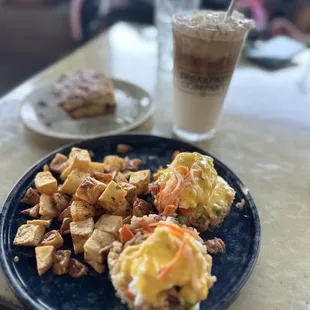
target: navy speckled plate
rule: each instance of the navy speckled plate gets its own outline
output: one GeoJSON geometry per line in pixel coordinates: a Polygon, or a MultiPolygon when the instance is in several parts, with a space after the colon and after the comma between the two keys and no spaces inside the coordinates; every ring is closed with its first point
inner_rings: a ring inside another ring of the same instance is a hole
{"type": "MultiPolygon", "coordinates": [[[[12,246],[18,226],[26,222],[26,218],[19,212],[25,207],[20,204],[21,199],[29,187],[33,185],[33,181],[36,173],[42,170],[43,165],[50,162],[56,152],[68,154],[72,146],[86,148],[93,151],[95,155],[94,160],[101,161],[105,155],[116,153],[116,144],[125,143],[130,145],[134,148],[127,156],[141,158],[143,162],[143,168],[150,168],[154,173],[160,165],[164,166],[171,162],[171,156],[175,150],[206,153],[202,150],[180,141],[145,135],[121,135],[95,139],[69,145],[57,150],[44,158],[28,171],[15,186],[10,193],[3,207],[1,222],[1,232],[0,255],[3,268],[11,286],[22,303],[30,309],[43,310],[49,309],[74,310],[91,310],[126,309],[115,296],[113,288],[106,274],[100,275],[91,272],[89,276],[78,279],[73,279],[68,276],[53,276],[50,271],[41,277],[37,276],[34,248],[12,246]],[[19,261],[15,263],[14,257],[19,256],[19,261]]],[[[215,167],[218,172],[236,191],[236,203],[243,198],[247,205],[242,212],[234,206],[223,224],[218,230],[204,234],[205,239],[216,236],[223,239],[226,244],[226,253],[214,258],[212,273],[217,276],[218,280],[210,292],[208,299],[201,303],[201,309],[208,310],[225,308],[232,302],[246,282],[252,272],[258,256],[260,244],[260,223],[258,213],[254,201],[239,178],[227,167],[215,158],[214,161],[215,167]]],[[[70,237],[64,241],[69,249],[70,237]]]]}

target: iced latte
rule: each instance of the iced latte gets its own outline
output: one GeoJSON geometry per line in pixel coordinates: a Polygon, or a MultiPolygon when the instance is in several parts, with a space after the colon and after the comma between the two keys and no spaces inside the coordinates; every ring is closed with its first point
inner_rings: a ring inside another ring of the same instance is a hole
{"type": "Polygon", "coordinates": [[[252,20],[245,19],[243,15],[237,12],[233,13],[232,17],[225,19],[227,13],[223,12],[200,11],[194,12],[182,12],[178,13],[173,16],[174,62],[174,84],[175,92],[174,105],[175,125],[174,130],[176,134],[188,140],[197,141],[210,138],[214,135],[217,122],[220,116],[226,94],[241,50],[248,32],[255,24],[252,20]]]}

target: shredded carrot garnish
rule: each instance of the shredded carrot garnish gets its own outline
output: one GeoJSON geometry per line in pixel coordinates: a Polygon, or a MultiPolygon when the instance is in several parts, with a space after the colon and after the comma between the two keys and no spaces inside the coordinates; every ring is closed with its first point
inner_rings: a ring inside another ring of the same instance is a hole
{"type": "Polygon", "coordinates": [[[140,219],[139,225],[145,230],[149,232],[152,232],[152,230],[148,223],[143,219],[141,221],[140,219]]]}
{"type": "Polygon", "coordinates": [[[129,229],[128,225],[123,225],[123,226],[120,230],[120,241],[123,243],[125,243],[133,238],[134,236],[133,232],[129,229]]]}
{"type": "Polygon", "coordinates": [[[173,267],[181,257],[183,253],[185,246],[187,242],[187,238],[184,236],[182,240],[182,242],[174,258],[168,263],[166,267],[159,272],[157,276],[160,280],[162,280],[166,277],[173,267]]]}
{"type": "Polygon", "coordinates": [[[147,238],[151,236],[153,234],[151,233],[147,233],[143,235],[147,238]]]}
{"type": "Polygon", "coordinates": [[[175,213],[176,209],[177,211],[177,206],[171,204],[171,205],[166,206],[166,207],[162,213],[162,215],[167,216],[171,215],[171,214],[175,213]]]}
{"type": "Polygon", "coordinates": [[[179,208],[179,212],[181,215],[188,216],[192,215],[193,211],[192,209],[179,208]]]}
{"type": "Polygon", "coordinates": [[[189,170],[186,166],[179,166],[175,168],[177,169],[176,170],[182,174],[183,176],[186,175],[188,175],[186,174],[190,171],[189,170]]]}
{"type": "Polygon", "coordinates": [[[174,224],[167,223],[165,222],[158,222],[154,223],[151,223],[150,226],[156,226],[167,227],[172,230],[176,231],[183,234],[186,233],[187,233],[193,236],[197,236],[197,232],[184,228],[182,228],[174,224]]]}
{"type": "Polygon", "coordinates": [[[157,208],[160,213],[162,212],[161,206],[161,202],[163,194],[162,189],[162,185],[160,185],[160,188],[157,201],[157,208]]]}
{"type": "Polygon", "coordinates": [[[205,180],[206,179],[205,172],[204,174],[203,170],[198,171],[200,172],[200,176],[202,180],[205,180]]]}
{"type": "Polygon", "coordinates": [[[129,300],[133,301],[135,299],[135,295],[128,289],[125,291],[125,295],[129,300]]]}

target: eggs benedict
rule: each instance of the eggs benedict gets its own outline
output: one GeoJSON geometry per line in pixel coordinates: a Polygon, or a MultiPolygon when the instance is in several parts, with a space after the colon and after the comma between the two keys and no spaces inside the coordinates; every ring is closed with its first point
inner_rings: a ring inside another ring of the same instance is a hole
{"type": "Polygon", "coordinates": [[[196,228],[201,232],[205,231],[208,229],[216,227],[222,222],[229,211],[235,196],[235,191],[222,178],[218,176],[213,164],[213,160],[211,157],[197,153],[183,152],[178,154],[171,164],[165,169],[159,170],[155,175],[155,184],[158,188],[157,192],[153,194],[158,212],[166,216],[173,215],[177,215],[180,222],[196,228]]]}
{"type": "Polygon", "coordinates": [[[206,299],[209,291],[216,279],[215,277],[211,276],[212,258],[207,253],[206,247],[196,231],[181,227],[175,224],[163,221],[150,224],[154,231],[148,234],[144,240],[138,245],[132,245],[125,247],[119,242],[115,242],[108,256],[108,260],[112,282],[117,292],[118,296],[133,309],[194,309],[200,301],[206,299]]]}

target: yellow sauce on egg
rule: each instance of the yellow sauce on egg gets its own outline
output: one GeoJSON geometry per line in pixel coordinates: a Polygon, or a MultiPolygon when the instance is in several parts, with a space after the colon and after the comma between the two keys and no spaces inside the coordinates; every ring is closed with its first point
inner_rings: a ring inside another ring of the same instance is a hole
{"type": "Polygon", "coordinates": [[[178,294],[179,299],[184,303],[194,304],[206,298],[208,294],[209,287],[212,286],[213,281],[210,275],[212,262],[210,257],[203,253],[204,246],[192,235],[185,233],[187,239],[182,254],[164,278],[160,278],[158,275],[175,257],[182,241],[179,237],[173,234],[168,227],[157,227],[152,235],[140,245],[127,247],[121,255],[120,260],[121,272],[128,281],[135,280],[135,290],[143,296],[145,300],[153,305],[158,305],[166,298],[169,290],[175,287],[179,287],[178,294]]]}

